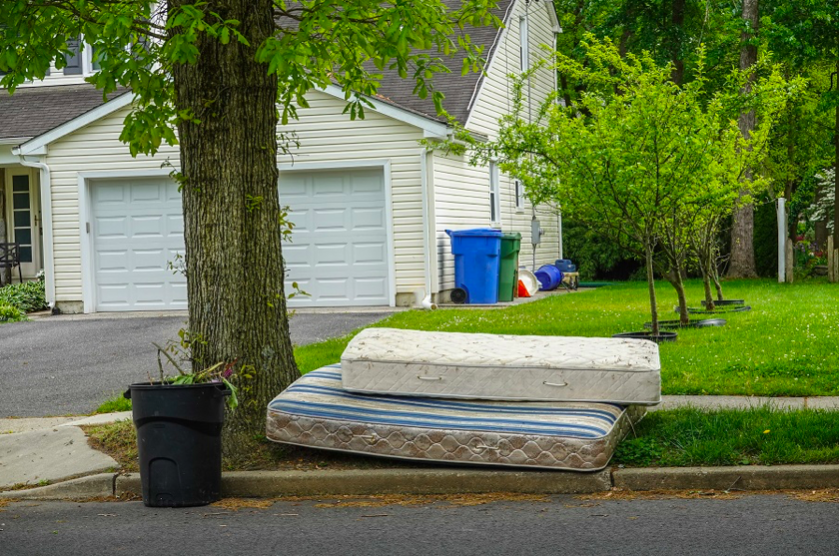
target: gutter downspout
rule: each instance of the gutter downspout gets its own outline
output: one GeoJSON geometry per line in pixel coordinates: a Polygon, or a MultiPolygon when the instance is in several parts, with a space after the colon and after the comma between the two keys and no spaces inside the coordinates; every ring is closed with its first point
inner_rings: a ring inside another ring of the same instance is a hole
{"type": "Polygon", "coordinates": [[[27,161],[24,155],[19,155],[21,166],[40,169],[40,197],[43,234],[45,289],[46,299],[51,310],[55,310],[56,301],[55,290],[53,236],[51,201],[51,170],[45,162],[39,161],[27,161]]]}
{"type": "Polygon", "coordinates": [[[433,302],[433,272],[432,267],[436,261],[436,229],[433,211],[433,192],[429,184],[429,168],[428,159],[429,153],[426,149],[422,149],[419,154],[420,160],[421,189],[422,197],[423,225],[423,248],[424,252],[425,288],[423,295],[417,295],[416,301],[423,309],[432,310],[438,306],[433,302]]]}

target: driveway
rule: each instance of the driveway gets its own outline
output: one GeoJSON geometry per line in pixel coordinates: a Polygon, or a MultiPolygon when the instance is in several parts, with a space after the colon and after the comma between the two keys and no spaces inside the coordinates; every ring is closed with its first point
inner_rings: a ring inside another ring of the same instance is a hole
{"type": "MultiPolygon", "coordinates": [[[[59,316],[0,326],[0,417],[35,417],[89,413],[105,400],[124,391],[129,383],[148,380],[148,374],[157,372],[156,349],[151,342],[162,344],[171,339],[176,339],[178,330],[185,326],[186,316],[112,318],[59,316]]],[[[295,313],[290,322],[292,342],[296,345],[303,345],[341,336],[382,319],[391,313],[360,312],[356,313],[295,313]]]]}

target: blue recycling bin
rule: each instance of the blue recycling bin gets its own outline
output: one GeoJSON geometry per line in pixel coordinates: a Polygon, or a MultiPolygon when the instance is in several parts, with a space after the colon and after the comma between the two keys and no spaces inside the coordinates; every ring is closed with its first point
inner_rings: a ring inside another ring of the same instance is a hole
{"type": "Polygon", "coordinates": [[[500,269],[500,256],[502,231],[493,229],[481,228],[464,230],[445,230],[451,239],[452,251],[455,261],[455,287],[463,289],[466,293],[466,303],[473,304],[494,304],[498,302],[498,289],[500,269]]]}

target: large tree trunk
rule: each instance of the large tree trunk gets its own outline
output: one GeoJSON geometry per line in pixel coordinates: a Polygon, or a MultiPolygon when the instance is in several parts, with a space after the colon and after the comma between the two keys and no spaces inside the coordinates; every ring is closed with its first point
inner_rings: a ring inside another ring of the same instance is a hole
{"type": "MultiPolygon", "coordinates": [[[[731,259],[728,273],[729,277],[757,277],[754,255],[753,237],[754,233],[754,210],[752,204],[747,204],[736,209],[733,215],[731,250],[731,259]]],[[[741,37],[742,45],[740,55],[740,70],[748,70],[757,62],[757,47],[749,42],[753,39],[758,25],[759,0],[743,0],[742,19],[749,25],[749,29],[744,31],[741,37]]],[[[751,134],[755,127],[755,114],[754,109],[746,112],[741,113],[738,119],[738,126],[744,138],[749,139],[751,134]]],[[[744,88],[744,94],[751,93],[752,74],[744,88]]],[[[751,173],[747,172],[745,179],[751,181],[751,173]]]]}
{"type": "MultiPolygon", "coordinates": [[[[835,196],[834,203],[834,221],[833,232],[834,246],[839,246],[839,223],[836,222],[839,217],[839,105],[836,106],[835,113],[835,117],[834,140],[835,144],[834,173],[834,192],[835,196]]],[[[839,89],[839,58],[837,58],[836,65],[837,87],[839,89]]]]}
{"type": "MultiPolygon", "coordinates": [[[[233,41],[226,45],[206,34],[198,34],[198,63],[173,66],[177,109],[191,112],[200,123],[183,122],[179,125],[190,327],[194,368],[206,367],[219,362],[235,363],[241,405],[226,418],[223,447],[228,456],[240,453],[264,431],[267,403],[298,376],[290,341],[283,284],[278,198],[276,77],[268,74],[266,65],[255,63],[255,50],[273,29],[272,0],[212,0],[203,9],[241,22],[239,29],[252,46],[233,41]]],[[[176,8],[193,0],[170,0],[170,6],[176,8]]]]}
{"type": "Polygon", "coordinates": [[[673,0],[671,18],[672,28],[678,35],[678,40],[674,40],[670,46],[671,50],[671,58],[673,66],[671,74],[671,78],[675,84],[680,85],[684,82],[685,63],[682,57],[682,40],[684,33],[682,28],[684,24],[686,4],[686,0],[673,0]]]}

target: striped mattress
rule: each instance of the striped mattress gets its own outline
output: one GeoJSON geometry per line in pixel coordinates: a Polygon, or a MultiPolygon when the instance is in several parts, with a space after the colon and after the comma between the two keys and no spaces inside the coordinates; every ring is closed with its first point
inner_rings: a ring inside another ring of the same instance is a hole
{"type": "Polygon", "coordinates": [[[645,411],[641,406],[626,407],[608,403],[463,401],[425,398],[379,396],[351,393],[342,388],[340,365],[332,365],[309,373],[295,382],[268,405],[267,435],[272,441],[332,450],[415,460],[591,471],[602,469],[608,464],[617,444],[645,411]]]}

